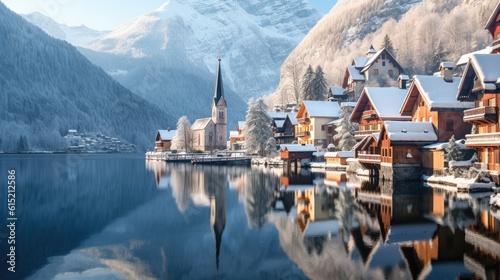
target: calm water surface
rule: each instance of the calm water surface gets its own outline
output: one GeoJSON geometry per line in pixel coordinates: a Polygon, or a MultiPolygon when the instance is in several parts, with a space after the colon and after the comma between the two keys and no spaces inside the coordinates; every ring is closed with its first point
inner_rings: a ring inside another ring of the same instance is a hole
{"type": "Polygon", "coordinates": [[[339,173],[329,172],[325,175],[300,174],[288,177],[275,170],[237,167],[196,166],[145,161],[142,155],[0,155],[0,182],[7,182],[7,170],[13,168],[17,171],[16,207],[16,274],[8,273],[6,264],[7,222],[7,193],[4,187],[0,193],[0,209],[2,229],[0,233],[0,279],[347,279],[428,279],[479,278],[498,279],[500,275],[500,242],[498,214],[488,206],[489,194],[458,194],[445,189],[424,187],[417,184],[398,186],[375,184],[339,173]],[[405,189],[403,193],[392,190],[405,189]]]}

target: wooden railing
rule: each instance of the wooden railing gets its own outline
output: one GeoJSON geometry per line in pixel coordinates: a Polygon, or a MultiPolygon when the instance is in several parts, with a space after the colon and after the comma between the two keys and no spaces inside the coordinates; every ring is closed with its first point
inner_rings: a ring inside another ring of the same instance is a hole
{"type": "Polygon", "coordinates": [[[298,131],[300,132],[296,132],[295,135],[297,137],[310,137],[310,131],[298,131]]]}
{"type": "Polygon", "coordinates": [[[364,111],[362,117],[363,119],[367,119],[376,118],[377,116],[377,114],[375,110],[366,110],[368,111],[364,111]]]}
{"type": "Polygon", "coordinates": [[[485,145],[491,146],[492,145],[500,145],[500,135],[499,131],[494,133],[470,134],[466,134],[466,146],[485,145]]]}
{"type": "Polygon", "coordinates": [[[483,106],[485,107],[480,107],[467,110],[464,110],[464,115],[463,119],[465,122],[480,123],[496,123],[498,119],[498,108],[493,106],[483,106]]]}
{"type": "Polygon", "coordinates": [[[358,161],[361,162],[379,163],[381,162],[381,155],[377,154],[358,154],[358,161]]]}
{"type": "Polygon", "coordinates": [[[276,133],[275,132],[274,137],[293,137],[294,135],[294,133],[292,132],[278,132],[280,133],[276,133]]]}
{"type": "Polygon", "coordinates": [[[381,131],[379,130],[366,130],[362,131],[356,131],[355,134],[355,138],[358,140],[363,138],[369,135],[372,135],[374,133],[378,133],[381,131]]]}
{"type": "Polygon", "coordinates": [[[308,117],[304,118],[297,118],[297,122],[301,124],[309,124],[310,122],[310,118],[306,118],[308,117]]]}

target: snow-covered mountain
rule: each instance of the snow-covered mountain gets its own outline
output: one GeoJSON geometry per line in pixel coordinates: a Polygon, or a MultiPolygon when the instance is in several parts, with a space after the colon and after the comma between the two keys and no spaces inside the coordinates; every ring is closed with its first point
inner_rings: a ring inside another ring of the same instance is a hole
{"type": "Polygon", "coordinates": [[[75,46],[83,46],[91,43],[95,41],[109,33],[109,31],[100,31],[89,28],[84,25],[78,26],[68,26],[64,24],[60,24],[55,21],[51,18],[37,12],[36,12],[22,16],[31,23],[39,27],[43,30],[48,34],[55,38],[67,41],[68,42],[75,46]]]}

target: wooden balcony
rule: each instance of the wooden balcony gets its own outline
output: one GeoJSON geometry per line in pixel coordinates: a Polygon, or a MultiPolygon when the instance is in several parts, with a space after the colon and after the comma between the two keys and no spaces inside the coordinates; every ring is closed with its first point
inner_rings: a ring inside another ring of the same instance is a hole
{"type": "Polygon", "coordinates": [[[468,147],[479,147],[484,146],[482,147],[493,146],[500,146],[500,135],[499,131],[494,133],[472,134],[470,134],[466,135],[466,140],[465,145],[468,147]]]}
{"type": "Polygon", "coordinates": [[[381,155],[377,154],[358,154],[358,160],[360,163],[379,164],[380,164],[381,160],[381,155]]]}
{"type": "Polygon", "coordinates": [[[498,108],[493,106],[486,106],[484,107],[480,107],[467,110],[464,111],[464,115],[463,120],[470,123],[475,124],[488,124],[497,123],[498,121],[498,108]]]}
{"type": "Polygon", "coordinates": [[[280,132],[278,133],[274,133],[274,138],[281,138],[294,137],[294,133],[292,132],[280,132]]]}
{"type": "Polygon", "coordinates": [[[362,119],[372,119],[377,118],[377,114],[375,110],[368,110],[363,112],[362,119]]]}
{"type": "Polygon", "coordinates": [[[357,141],[361,140],[367,136],[372,135],[374,133],[380,133],[380,130],[365,130],[361,131],[356,131],[354,136],[357,141]]]}
{"type": "Polygon", "coordinates": [[[310,137],[311,135],[310,131],[299,131],[301,132],[296,132],[295,135],[297,137],[310,137]]]}
{"type": "Polygon", "coordinates": [[[306,124],[306,125],[310,124],[311,120],[310,122],[310,118],[297,118],[297,122],[300,124],[306,124]]]}

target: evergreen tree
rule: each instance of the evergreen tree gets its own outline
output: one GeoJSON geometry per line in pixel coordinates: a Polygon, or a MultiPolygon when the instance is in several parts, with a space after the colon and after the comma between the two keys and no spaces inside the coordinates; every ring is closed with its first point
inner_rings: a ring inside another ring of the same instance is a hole
{"type": "Polygon", "coordinates": [[[462,153],[459,149],[459,147],[453,135],[449,140],[449,145],[446,149],[445,147],[446,154],[445,152],[445,161],[458,161],[462,160],[462,153]]]}
{"type": "Polygon", "coordinates": [[[352,149],[357,142],[354,138],[354,134],[357,129],[357,125],[353,124],[349,120],[353,110],[353,108],[349,106],[343,106],[340,116],[341,122],[337,124],[335,129],[337,133],[333,137],[334,140],[340,139],[338,146],[338,149],[344,151],[348,151],[352,149]]]}
{"type": "Polygon", "coordinates": [[[302,96],[301,100],[313,100],[313,97],[311,85],[313,79],[315,75],[311,65],[309,65],[302,79],[302,96]]]}
{"type": "Polygon", "coordinates": [[[386,34],[383,40],[382,47],[383,48],[384,48],[392,55],[394,55],[394,48],[391,40],[388,34],[386,34]]]}
{"type": "Polygon", "coordinates": [[[178,120],[176,134],[174,137],[172,145],[177,149],[183,150],[186,152],[190,152],[192,151],[193,143],[192,135],[191,126],[190,122],[187,116],[183,116],[178,120]]]}
{"type": "Polygon", "coordinates": [[[260,156],[266,156],[266,145],[269,140],[272,136],[271,119],[267,113],[267,107],[262,98],[256,100],[250,100],[249,103],[244,131],[246,149],[248,154],[257,154],[260,156]]]}
{"type": "Polygon", "coordinates": [[[324,73],[321,67],[322,66],[318,66],[315,73],[313,78],[310,84],[310,99],[305,98],[308,100],[320,101],[324,101],[326,98],[327,90],[326,81],[324,77],[324,73]]]}

